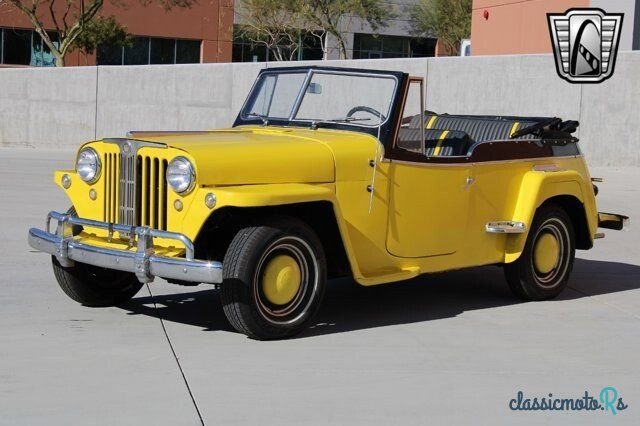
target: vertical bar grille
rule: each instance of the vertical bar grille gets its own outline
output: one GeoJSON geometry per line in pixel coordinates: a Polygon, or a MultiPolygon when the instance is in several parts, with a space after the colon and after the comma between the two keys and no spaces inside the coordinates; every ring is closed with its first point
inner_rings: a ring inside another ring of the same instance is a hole
{"type": "Polygon", "coordinates": [[[136,209],[139,214],[137,224],[163,230],[167,230],[167,193],[165,181],[167,165],[167,161],[160,158],[138,155],[137,158],[137,180],[140,184],[137,198],[136,209]]]}
{"type": "Polygon", "coordinates": [[[105,189],[105,194],[103,200],[103,217],[104,221],[111,223],[117,223],[119,219],[118,213],[119,211],[119,202],[118,198],[119,188],[119,154],[107,153],[104,157],[105,189]]]}
{"type": "Polygon", "coordinates": [[[147,226],[163,230],[167,230],[167,197],[166,173],[168,161],[161,158],[139,155],[128,156],[114,153],[106,153],[103,158],[105,182],[103,205],[103,220],[110,223],[139,226],[147,226]]]}

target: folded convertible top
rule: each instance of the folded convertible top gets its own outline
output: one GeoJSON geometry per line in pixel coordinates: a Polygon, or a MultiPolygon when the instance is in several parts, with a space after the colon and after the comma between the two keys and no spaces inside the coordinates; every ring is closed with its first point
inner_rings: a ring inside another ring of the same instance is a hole
{"type": "MultiPolygon", "coordinates": [[[[531,117],[509,116],[465,115],[437,114],[430,111],[425,111],[425,128],[465,132],[473,142],[479,142],[520,138],[532,139],[551,136],[556,139],[571,138],[570,134],[574,132],[578,125],[578,121],[564,121],[556,117],[531,117]],[[553,131],[553,135],[543,133],[553,131]]],[[[419,129],[421,116],[417,115],[410,118],[409,128],[419,129]]]]}

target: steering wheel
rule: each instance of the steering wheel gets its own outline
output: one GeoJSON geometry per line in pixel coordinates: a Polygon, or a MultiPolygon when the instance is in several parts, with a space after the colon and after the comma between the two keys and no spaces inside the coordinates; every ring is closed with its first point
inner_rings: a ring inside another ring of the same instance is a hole
{"type": "Polygon", "coordinates": [[[379,121],[384,121],[387,119],[386,118],[382,113],[371,107],[365,106],[356,106],[352,108],[351,108],[347,114],[347,118],[351,118],[355,113],[360,112],[366,112],[375,116],[381,120],[379,121]]]}

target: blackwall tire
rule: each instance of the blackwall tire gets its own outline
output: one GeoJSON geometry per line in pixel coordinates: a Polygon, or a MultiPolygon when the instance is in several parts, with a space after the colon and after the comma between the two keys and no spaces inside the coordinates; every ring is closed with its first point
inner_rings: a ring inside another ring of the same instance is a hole
{"type": "Polygon", "coordinates": [[[233,239],[226,253],[223,263],[223,281],[221,289],[221,299],[224,312],[230,324],[238,331],[252,338],[262,340],[280,339],[292,336],[303,330],[316,313],[321,303],[326,285],[326,263],[322,244],[313,230],[303,222],[293,217],[277,217],[241,229],[233,239]]]}
{"type": "Polygon", "coordinates": [[[66,295],[75,301],[85,306],[94,307],[104,307],[120,305],[129,300],[138,293],[143,284],[139,282],[134,274],[89,265],[76,262],[73,267],[63,267],[53,255],[52,262],[54,274],[60,287],[66,295]]]}
{"type": "MultiPolygon", "coordinates": [[[[80,304],[91,307],[104,307],[120,305],[135,296],[142,286],[135,274],[88,265],[77,262],[71,267],[63,267],[54,256],[52,256],[52,264],[54,275],[60,287],[67,296],[80,304]]],[[[72,231],[75,236],[81,231],[82,227],[74,226],[72,231]]],[[[71,207],[66,213],[76,216],[75,208],[71,207]]]]}

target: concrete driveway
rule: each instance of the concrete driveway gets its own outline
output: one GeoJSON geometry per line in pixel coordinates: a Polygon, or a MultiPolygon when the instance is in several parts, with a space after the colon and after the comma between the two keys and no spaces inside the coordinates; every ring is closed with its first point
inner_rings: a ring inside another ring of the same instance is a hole
{"type": "MultiPolygon", "coordinates": [[[[231,331],[224,319],[217,292],[208,287],[178,287],[160,281],[143,288],[132,301],[118,308],[94,309],[82,307],[67,299],[54,281],[48,256],[31,251],[26,242],[27,228],[43,225],[45,215],[50,209],[66,210],[69,202],[50,180],[53,169],[72,166],[74,153],[0,149],[0,234],[2,238],[0,310],[0,425],[91,425],[346,424],[594,424],[615,420],[616,424],[640,424],[640,230],[634,226],[627,232],[610,232],[590,252],[579,252],[570,286],[556,301],[523,304],[510,295],[499,268],[487,267],[422,278],[403,284],[361,289],[349,280],[332,282],[315,325],[298,338],[285,341],[255,342],[231,331]],[[521,390],[526,397],[582,398],[585,391],[596,398],[605,386],[614,386],[628,408],[613,415],[609,412],[558,412],[510,411],[509,402],[521,390]]],[[[640,169],[595,169],[592,174],[607,179],[600,187],[600,210],[623,212],[640,219],[640,169]]]]}

